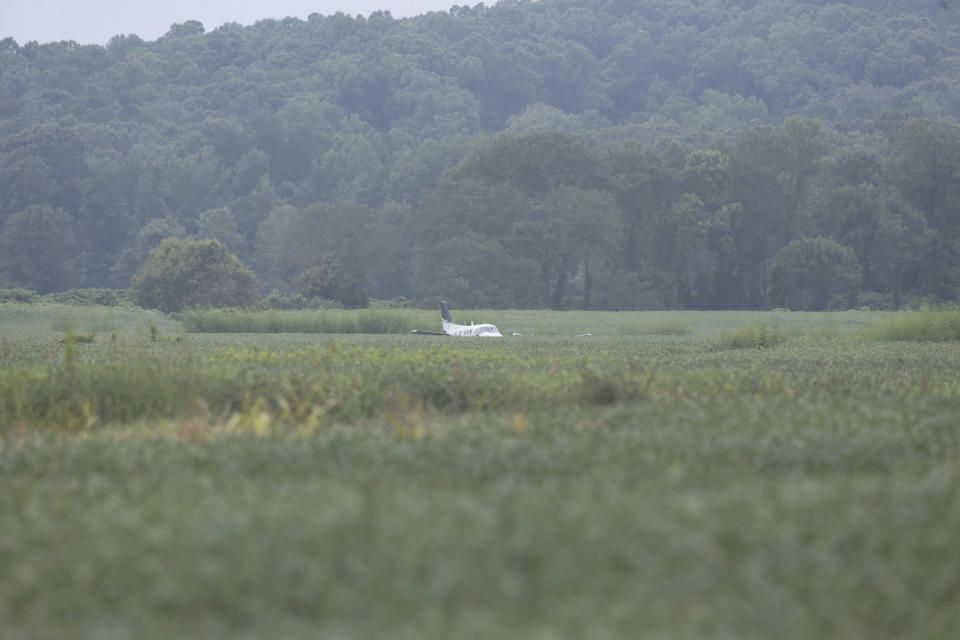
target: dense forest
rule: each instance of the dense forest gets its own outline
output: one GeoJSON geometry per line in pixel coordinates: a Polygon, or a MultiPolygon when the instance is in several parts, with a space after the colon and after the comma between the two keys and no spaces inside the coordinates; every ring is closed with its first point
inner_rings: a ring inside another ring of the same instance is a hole
{"type": "Polygon", "coordinates": [[[399,20],[384,12],[357,18],[341,14],[206,28],[196,20],[174,25],[156,42],[120,34],[104,46],[0,40],[0,285],[44,292],[87,287],[127,288],[152,249],[169,237],[215,238],[256,274],[261,293],[311,291],[355,307],[372,298],[405,297],[430,307],[441,297],[460,307],[653,309],[658,308],[833,308],[957,300],[960,267],[960,6],[939,0],[850,0],[846,2],[763,0],[505,0],[399,20]]]}

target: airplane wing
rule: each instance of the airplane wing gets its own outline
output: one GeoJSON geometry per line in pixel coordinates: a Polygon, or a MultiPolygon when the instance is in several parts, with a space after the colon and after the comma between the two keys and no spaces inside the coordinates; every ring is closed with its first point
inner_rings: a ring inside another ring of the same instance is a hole
{"type": "Polygon", "coordinates": [[[425,335],[449,336],[449,334],[442,332],[429,331],[425,330],[419,330],[415,329],[410,332],[414,334],[425,335]]]}

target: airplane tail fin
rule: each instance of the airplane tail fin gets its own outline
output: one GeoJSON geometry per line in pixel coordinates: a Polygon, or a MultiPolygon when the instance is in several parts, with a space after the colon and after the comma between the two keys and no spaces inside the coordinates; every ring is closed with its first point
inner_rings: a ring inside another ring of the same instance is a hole
{"type": "Polygon", "coordinates": [[[440,301],[441,316],[443,321],[447,323],[453,323],[452,319],[446,305],[446,301],[440,301]]]}

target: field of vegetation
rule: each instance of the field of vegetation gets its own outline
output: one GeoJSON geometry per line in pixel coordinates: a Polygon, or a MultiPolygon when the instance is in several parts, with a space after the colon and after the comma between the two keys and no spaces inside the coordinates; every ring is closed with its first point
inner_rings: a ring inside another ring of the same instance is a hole
{"type": "Polygon", "coordinates": [[[584,638],[663,637],[676,638],[949,638],[960,631],[960,311],[803,313],[789,312],[610,312],[502,311],[464,314],[457,320],[495,321],[507,337],[495,341],[410,335],[409,328],[437,329],[438,311],[198,312],[177,318],[130,308],[0,304],[0,638],[584,638]]]}

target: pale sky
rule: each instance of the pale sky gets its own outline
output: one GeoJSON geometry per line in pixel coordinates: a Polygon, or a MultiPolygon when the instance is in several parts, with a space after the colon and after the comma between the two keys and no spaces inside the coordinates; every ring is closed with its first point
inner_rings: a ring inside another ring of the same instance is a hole
{"type": "MultiPolygon", "coordinates": [[[[73,40],[82,44],[105,44],[116,34],[135,34],[145,40],[155,40],[166,33],[171,25],[189,20],[199,20],[209,32],[229,21],[249,25],[261,19],[293,16],[304,19],[312,13],[331,15],[339,11],[353,15],[367,15],[376,10],[389,10],[394,18],[409,17],[432,11],[447,11],[452,5],[473,6],[481,0],[148,0],[0,0],[0,40],[11,36],[21,45],[34,40],[43,43],[64,40],[73,40]]],[[[495,0],[485,0],[488,6],[495,4],[495,0]]]]}

